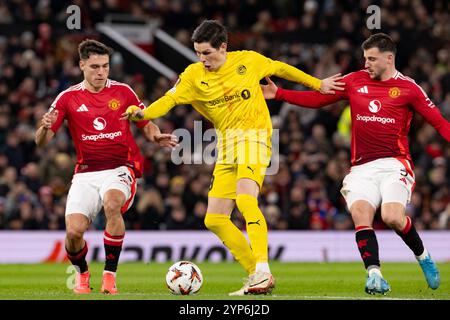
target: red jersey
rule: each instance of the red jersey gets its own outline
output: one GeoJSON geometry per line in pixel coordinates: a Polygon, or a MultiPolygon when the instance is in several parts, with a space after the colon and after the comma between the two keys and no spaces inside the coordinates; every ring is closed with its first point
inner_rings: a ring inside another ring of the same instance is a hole
{"type": "Polygon", "coordinates": [[[444,119],[439,111],[421,88],[411,79],[396,71],[393,77],[385,81],[372,80],[365,69],[346,75],[342,81],[346,83],[344,91],[338,91],[333,95],[327,95],[316,92],[304,92],[288,90],[279,88],[276,95],[276,99],[286,101],[290,103],[306,107],[317,108],[342,100],[349,100],[351,110],[352,124],[351,152],[352,156],[352,165],[357,165],[381,158],[392,157],[411,160],[409,149],[408,134],[414,110],[422,115],[446,140],[450,142],[450,123],[444,119]]]}
{"type": "MultiPolygon", "coordinates": [[[[135,93],[128,85],[108,79],[105,86],[100,92],[94,93],[87,90],[82,82],[69,88],[58,95],[52,104],[49,111],[58,110],[58,118],[50,129],[56,133],[65,119],[75,146],[77,159],[75,173],[113,169],[123,165],[131,167],[137,177],[142,176],[144,159],[138,147],[130,130],[130,121],[120,119],[121,114],[125,112],[128,106],[135,105],[145,108],[135,93]]],[[[139,121],[136,126],[143,128],[149,121],[139,121]]]]}

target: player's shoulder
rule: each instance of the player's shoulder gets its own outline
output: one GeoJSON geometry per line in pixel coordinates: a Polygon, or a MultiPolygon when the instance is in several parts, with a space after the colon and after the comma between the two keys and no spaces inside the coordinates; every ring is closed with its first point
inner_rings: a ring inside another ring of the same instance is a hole
{"type": "Polygon", "coordinates": [[[401,88],[407,88],[410,93],[414,95],[420,94],[426,95],[425,91],[417,84],[415,80],[405,75],[398,71],[396,71],[396,72],[392,78],[392,79],[397,86],[401,88]]]}
{"type": "Polygon", "coordinates": [[[84,89],[83,81],[79,83],[74,85],[62,91],[57,95],[52,104],[53,105],[54,105],[59,101],[63,101],[66,99],[68,99],[73,96],[73,95],[83,91],[84,89]]]}
{"type": "Polygon", "coordinates": [[[107,79],[107,81],[105,87],[108,88],[125,91],[129,91],[134,92],[130,85],[127,84],[122,82],[116,81],[111,79],[107,79]]]}
{"type": "Polygon", "coordinates": [[[232,51],[228,51],[227,54],[227,55],[231,56],[235,56],[250,55],[257,53],[256,51],[250,50],[236,50],[232,51]]]}
{"type": "Polygon", "coordinates": [[[184,77],[188,76],[197,75],[202,72],[204,72],[204,68],[202,63],[200,61],[198,62],[192,63],[186,67],[182,73],[180,74],[184,77]]]}
{"type": "Polygon", "coordinates": [[[345,79],[350,79],[348,80],[355,79],[362,79],[367,80],[365,79],[370,79],[370,77],[367,70],[366,69],[363,69],[356,71],[348,73],[348,74],[343,75],[345,79]]]}
{"type": "Polygon", "coordinates": [[[231,61],[229,65],[234,66],[238,66],[243,65],[247,67],[252,66],[261,67],[261,64],[265,62],[262,61],[266,61],[266,57],[259,53],[255,51],[249,50],[235,50],[237,51],[232,51],[228,52],[227,60],[231,61]]]}
{"type": "Polygon", "coordinates": [[[247,57],[250,58],[258,56],[262,56],[262,54],[252,50],[237,50],[233,51],[230,51],[227,53],[230,58],[238,59],[242,59],[247,57]]]}
{"type": "Polygon", "coordinates": [[[401,72],[397,71],[396,72],[392,78],[394,80],[398,82],[408,86],[416,87],[418,86],[414,79],[411,78],[402,74],[401,72]]]}
{"type": "Polygon", "coordinates": [[[84,86],[83,82],[80,82],[80,83],[73,85],[64,90],[60,92],[58,96],[61,97],[61,96],[75,94],[84,90],[84,86]]]}

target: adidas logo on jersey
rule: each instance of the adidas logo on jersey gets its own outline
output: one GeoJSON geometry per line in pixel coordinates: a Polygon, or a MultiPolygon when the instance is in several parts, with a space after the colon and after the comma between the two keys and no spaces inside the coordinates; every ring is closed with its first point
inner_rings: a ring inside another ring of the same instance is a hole
{"type": "Polygon", "coordinates": [[[365,87],[361,87],[361,88],[357,90],[357,92],[362,93],[368,93],[368,89],[367,86],[363,86],[365,87]]]}
{"type": "Polygon", "coordinates": [[[83,104],[75,111],[80,112],[84,112],[88,111],[88,109],[85,104],[83,104]]]}

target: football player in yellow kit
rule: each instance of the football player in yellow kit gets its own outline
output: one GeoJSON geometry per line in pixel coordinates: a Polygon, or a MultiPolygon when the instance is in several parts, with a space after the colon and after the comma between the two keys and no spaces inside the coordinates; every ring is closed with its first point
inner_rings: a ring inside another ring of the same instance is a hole
{"type": "Polygon", "coordinates": [[[239,51],[227,52],[227,32],[225,27],[215,20],[206,20],[197,27],[192,36],[195,51],[200,61],[189,65],[180,76],[175,86],[163,96],[143,110],[136,106],[130,106],[122,116],[133,121],[158,118],[164,115],[177,104],[190,104],[215,126],[218,139],[217,145],[218,155],[210,186],[205,224],[207,228],[217,235],[234,257],[248,273],[248,277],[241,289],[229,295],[268,294],[276,285],[268,264],[268,234],[266,221],[258,206],[258,197],[271,156],[271,146],[272,126],[269,111],[260,87],[260,79],[271,75],[297,82],[324,93],[334,93],[334,90],[342,90],[343,83],[338,82],[342,77],[338,74],[323,80],[315,78],[285,63],[273,60],[253,51],[239,51]],[[230,217],[235,205],[245,218],[249,244],[245,236],[232,222],[230,217]]]}

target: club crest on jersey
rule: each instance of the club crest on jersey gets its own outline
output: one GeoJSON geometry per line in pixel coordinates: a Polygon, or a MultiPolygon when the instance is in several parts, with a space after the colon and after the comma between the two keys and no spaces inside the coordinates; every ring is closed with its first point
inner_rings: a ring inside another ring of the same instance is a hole
{"type": "Polygon", "coordinates": [[[398,87],[394,87],[389,89],[389,93],[388,93],[391,98],[396,98],[400,96],[401,92],[399,88],[398,87]]]}
{"type": "Polygon", "coordinates": [[[108,107],[112,110],[114,111],[120,108],[120,101],[116,99],[113,99],[108,102],[108,107]]]}
{"type": "Polygon", "coordinates": [[[246,73],[247,69],[244,65],[239,65],[236,70],[236,72],[240,75],[244,75],[246,73]]]}

